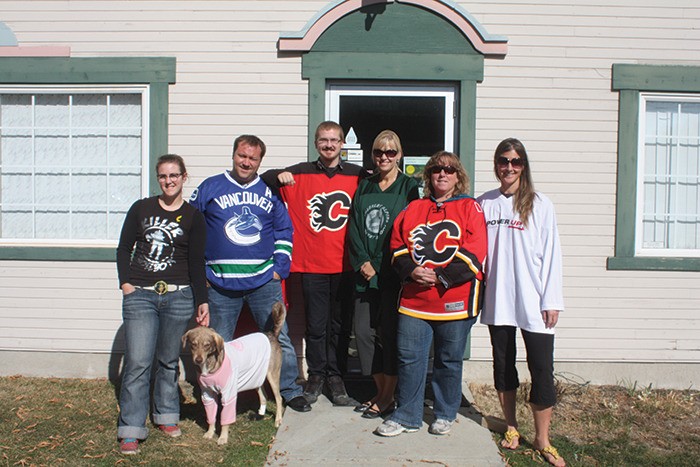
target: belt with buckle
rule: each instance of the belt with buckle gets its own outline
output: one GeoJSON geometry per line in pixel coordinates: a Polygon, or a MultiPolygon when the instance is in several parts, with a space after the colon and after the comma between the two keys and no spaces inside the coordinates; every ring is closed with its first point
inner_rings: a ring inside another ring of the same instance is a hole
{"type": "Polygon", "coordinates": [[[182,285],[168,284],[164,281],[158,281],[152,286],[137,286],[137,288],[147,290],[151,290],[155,292],[159,295],[163,295],[167,293],[188,288],[191,285],[182,285]]]}

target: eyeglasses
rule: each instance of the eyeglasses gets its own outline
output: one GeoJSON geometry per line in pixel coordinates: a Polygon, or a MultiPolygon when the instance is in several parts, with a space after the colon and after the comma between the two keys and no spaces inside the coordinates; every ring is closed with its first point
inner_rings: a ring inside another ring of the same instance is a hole
{"type": "Polygon", "coordinates": [[[506,167],[510,164],[515,168],[524,167],[525,163],[525,160],[521,158],[515,158],[509,159],[504,156],[498,156],[496,160],[497,165],[501,166],[506,167]]]}
{"type": "Polygon", "coordinates": [[[396,157],[398,153],[398,151],[394,149],[383,150],[379,149],[373,149],[372,153],[373,157],[380,158],[384,155],[385,155],[390,159],[396,157]]]}
{"type": "Polygon", "coordinates": [[[156,178],[160,181],[172,180],[174,181],[179,179],[183,174],[179,173],[176,173],[172,174],[158,174],[156,178]]]}
{"type": "Polygon", "coordinates": [[[322,138],[317,140],[317,142],[321,144],[330,144],[328,143],[335,145],[341,142],[341,140],[336,138],[330,138],[332,139],[326,138],[322,138]]]}
{"type": "Polygon", "coordinates": [[[458,169],[456,167],[448,165],[447,166],[437,165],[430,168],[430,173],[434,175],[434,174],[438,174],[443,171],[447,174],[454,174],[456,173],[458,169]]]}

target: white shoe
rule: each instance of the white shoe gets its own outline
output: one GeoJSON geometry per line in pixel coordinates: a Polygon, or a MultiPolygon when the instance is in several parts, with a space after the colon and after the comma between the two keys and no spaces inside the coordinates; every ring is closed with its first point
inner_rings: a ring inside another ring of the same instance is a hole
{"type": "Polygon", "coordinates": [[[387,437],[392,437],[397,436],[404,432],[409,433],[417,432],[419,428],[408,427],[394,421],[386,420],[376,429],[375,429],[374,433],[380,436],[387,437]]]}
{"type": "Polygon", "coordinates": [[[448,434],[451,430],[452,426],[454,422],[443,419],[437,419],[429,426],[429,433],[436,435],[443,435],[448,434]]]}

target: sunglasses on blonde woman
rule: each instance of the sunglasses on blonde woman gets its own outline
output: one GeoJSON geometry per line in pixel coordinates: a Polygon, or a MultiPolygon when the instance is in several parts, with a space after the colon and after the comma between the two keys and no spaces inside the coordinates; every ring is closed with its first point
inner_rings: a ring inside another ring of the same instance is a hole
{"type": "Polygon", "coordinates": [[[509,164],[516,168],[520,167],[524,167],[525,163],[525,160],[521,158],[515,158],[509,159],[504,156],[499,156],[496,160],[497,165],[505,167],[509,165],[509,164]]]}
{"type": "Polygon", "coordinates": [[[384,155],[385,155],[389,158],[393,158],[397,156],[398,152],[397,150],[391,149],[385,150],[377,149],[373,149],[372,153],[373,157],[380,158],[384,155]]]}

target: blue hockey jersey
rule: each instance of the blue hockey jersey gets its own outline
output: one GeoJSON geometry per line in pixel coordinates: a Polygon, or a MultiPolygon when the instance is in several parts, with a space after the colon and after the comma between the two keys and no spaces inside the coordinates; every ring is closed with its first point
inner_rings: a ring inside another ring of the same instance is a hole
{"type": "Polygon", "coordinates": [[[204,214],[207,228],[207,242],[205,252],[207,278],[210,283],[224,289],[238,291],[254,289],[272,280],[274,271],[283,279],[289,275],[291,259],[293,227],[288,212],[284,204],[259,177],[245,185],[238,184],[228,172],[205,179],[191,196],[190,203],[204,214]]]}

